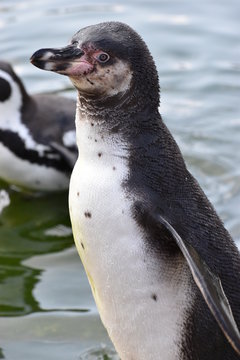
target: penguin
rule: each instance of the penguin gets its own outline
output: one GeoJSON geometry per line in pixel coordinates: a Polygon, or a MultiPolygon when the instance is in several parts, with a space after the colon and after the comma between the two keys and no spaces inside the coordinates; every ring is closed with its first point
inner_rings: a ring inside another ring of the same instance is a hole
{"type": "Polygon", "coordinates": [[[31,62],[39,68],[68,76],[77,90],[76,132],[79,155],[71,177],[69,195],[69,208],[75,242],[87,274],[102,321],[119,355],[122,360],[227,360],[240,359],[240,256],[235,244],[198,183],[188,170],[178,146],[163,121],[159,112],[160,91],[157,69],[147,46],[140,36],[128,25],[118,22],[106,22],[83,28],[74,35],[70,43],[64,48],[44,48],[37,51],[31,56],[31,62]]]}
{"type": "Polygon", "coordinates": [[[11,184],[15,184],[22,188],[33,190],[48,191],[55,191],[68,189],[70,175],[77,156],[76,137],[74,123],[76,104],[75,100],[55,95],[44,95],[39,94],[31,96],[27,93],[22,82],[9,63],[0,61],[0,171],[0,178],[11,184]]]}

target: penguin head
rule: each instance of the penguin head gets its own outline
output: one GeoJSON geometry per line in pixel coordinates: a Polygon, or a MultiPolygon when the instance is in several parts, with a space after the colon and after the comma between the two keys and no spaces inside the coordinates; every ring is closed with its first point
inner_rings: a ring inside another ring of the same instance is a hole
{"type": "Polygon", "coordinates": [[[52,71],[69,76],[74,85],[82,96],[96,98],[122,97],[125,94],[133,94],[137,91],[136,98],[141,93],[143,99],[151,97],[158,107],[159,99],[159,95],[158,76],[154,62],[146,45],[139,35],[127,25],[119,22],[107,22],[86,27],[77,32],[73,37],[69,45],[63,48],[57,49],[48,48],[39,50],[32,55],[31,61],[34,65],[42,69],[52,71]]]}
{"type": "Polygon", "coordinates": [[[23,107],[24,100],[28,99],[28,96],[21,81],[17,76],[13,70],[10,64],[6,62],[0,61],[0,120],[0,124],[6,127],[11,126],[11,121],[13,117],[17,116],[23,107]]]}

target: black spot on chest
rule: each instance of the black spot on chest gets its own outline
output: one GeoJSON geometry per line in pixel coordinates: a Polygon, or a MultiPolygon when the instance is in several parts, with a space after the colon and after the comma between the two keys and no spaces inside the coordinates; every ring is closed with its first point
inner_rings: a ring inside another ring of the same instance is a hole
{"type": "Polygon", "coordinates": [[[92,216],[92,214],[88,211],[87,210],[84,214],[86,218],[91,218],[92,216]]]}
{"type": "Polygon", "coordinates": [[[151,298],[155,301],[157,301],[157,295],[155,293],[151,295],[151,298]]]}

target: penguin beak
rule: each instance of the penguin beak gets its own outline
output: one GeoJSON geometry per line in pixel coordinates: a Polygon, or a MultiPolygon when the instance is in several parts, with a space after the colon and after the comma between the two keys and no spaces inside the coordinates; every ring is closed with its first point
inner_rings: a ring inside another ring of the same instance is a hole
{"type": "Polygon", "coordinates": [[[37,51],[31,56],[30,60],[32,64],[41,69],[54,72],[71,77],[79,76],[87,74],[93,70],[94,66],[86,60],[84,56],[85,54],[83,50],[73,45],[68,45],[68,46],[61,48],[56,49],[50,48],[41,49],[37,51]]]}

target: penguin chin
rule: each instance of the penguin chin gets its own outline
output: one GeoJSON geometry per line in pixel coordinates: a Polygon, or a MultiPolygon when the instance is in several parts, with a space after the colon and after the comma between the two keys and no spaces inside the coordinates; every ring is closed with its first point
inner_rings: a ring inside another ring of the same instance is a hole
{"type": "Polygon", "coordinates": [[[95,97],[93,98],[100,97],[98,98],[111,97],[125,93],[130,89],[132,80],[133,74],[128,63],[118,59],[112,64],[103,66],[99,64],[96,64],[94,70],[86,74],[81,75],[77,76],[77,74],[70,74],[69,77],[73,84],[82,96],[95,97]]]}

